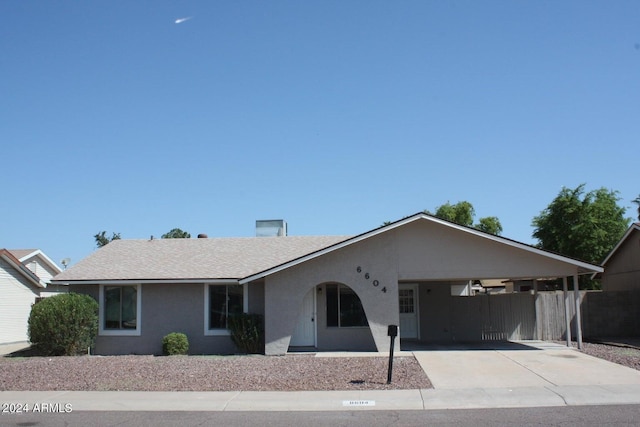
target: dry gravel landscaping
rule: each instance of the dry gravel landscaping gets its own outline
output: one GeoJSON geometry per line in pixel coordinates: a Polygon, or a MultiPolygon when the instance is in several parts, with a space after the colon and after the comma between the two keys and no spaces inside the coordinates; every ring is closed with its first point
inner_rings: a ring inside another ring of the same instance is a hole
{"type": "Polygon", "coordinates": [[[413,356],[394,357],[392,384],[387,385],[388,357],[316,357],[310,354],[279,356],[137,356],[16,357],[0,357],[0,390],[17,390],[132,391],[241,391],[368,390],[423,389],[432,387],[426,375],[413,356]]]}
{"type": "MultiPolygon", "coordinates": [[[[52,391],[59,390],[96,391],[263,391],[368,390],[423,389],[432,387],[428,378],[413,356],[394,357],[392,384],[386,385],[388,357],[316,357],[311,353],[282,356],[170,356],[164,357],[131,355],[127,356],[24,357],[0,357],[0,390],[52,391]]],[[[635,369],[640,370],[640,339],[635,339],[614,345],[599,343],[584,343],[582,351],[587,354],[635,369]]]]}
{"type": "Polygon", "coordinates": [[[636,338],[627,340],[613,342],[609,341],[609,344],[584,342],[583,347],[581,351],[586,354],[597,357],[635,369],[640,371],[640,339],[636,338]]]}

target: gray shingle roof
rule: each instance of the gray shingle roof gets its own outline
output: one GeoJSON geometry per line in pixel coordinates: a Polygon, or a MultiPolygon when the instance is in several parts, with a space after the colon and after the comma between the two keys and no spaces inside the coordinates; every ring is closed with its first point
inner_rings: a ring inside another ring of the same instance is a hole
{"type": "Polygon", "coordinates": [[[17,259],[20,259],[37,251],[37,249],[9,249],[7,250],[13,254],[17,259]]]}
{"type": "Polygon", "coordinates": [[[53,281],[155,280],[226,279],[240,279],[325,248],[348,239],[350,236],[288,236],[284,237],[255,237],[233,238],[128,240],[114,240],[55,277],[53,281]]]}

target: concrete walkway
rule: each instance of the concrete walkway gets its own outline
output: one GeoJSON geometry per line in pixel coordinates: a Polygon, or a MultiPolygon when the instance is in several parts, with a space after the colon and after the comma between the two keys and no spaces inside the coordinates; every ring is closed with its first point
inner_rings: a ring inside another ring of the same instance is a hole
{"type": "MultiPolygon", "coordinates": [[[[0,403],[25,403],[31,406],[45,403],[62,412],[68,403],[73,411],[307,411],[451,409],[590,405],[603,404],[640,404],[640,372],[580,353],[564,346],[543,342],[525,342],[490,348],[456,348],[417,350],[412,352],[431,380],[435,389],[381,391],[237,392],[25,392],[0,391],[0,403]]],[[[354,357],[355,353],[322,353],[318,357],[354,357]]]]}

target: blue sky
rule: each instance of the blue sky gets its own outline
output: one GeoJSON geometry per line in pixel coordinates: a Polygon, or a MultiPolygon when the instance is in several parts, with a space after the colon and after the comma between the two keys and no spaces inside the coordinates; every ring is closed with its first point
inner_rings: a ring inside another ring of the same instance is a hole
{"type": "Polygon", "coordinates": [[[531,222],[565,186],[617,189],[630,217],[636,217],[632,200],[640,194],[637,155],[640,127],[640,1],[568,1],[163,1],[57,2],[7,0],[0,3],[3,24],[0,28],[0,122],[2,185],[0,248],[40,248],[56,262],[68,256],[74,264],[95,250],[93,235],[100,231],[119,232],[124,239],[157,237],[173,228],[216,236],[253,236],[256,219],[286,219],[291,235],[358,234],[418,211],[464,200],[473,203],[477,216],[498,216],[506,237],[533,244],[531,222]],[[176,25],[177,18],[192,18],[176,25]]]}

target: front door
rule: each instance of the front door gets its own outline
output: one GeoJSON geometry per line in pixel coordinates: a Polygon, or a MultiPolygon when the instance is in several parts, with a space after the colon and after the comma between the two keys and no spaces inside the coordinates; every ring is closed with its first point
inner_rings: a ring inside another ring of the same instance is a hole
{"type": "Polygon", "coordinates": [[[400,284],[399,288],[400,332],[400,338],[411,339],[419,339],[418,320],[418,286],[415,284],[400,284]]]}
{"type": "Polygon", "coordinates": [[[316,346],[315,339],[316,330],[315,321],[315,288],[312,288],[305,296],[302,303],[302,309],[295,329],[290,341],[290,346],[297,347],[316,346]]]}

